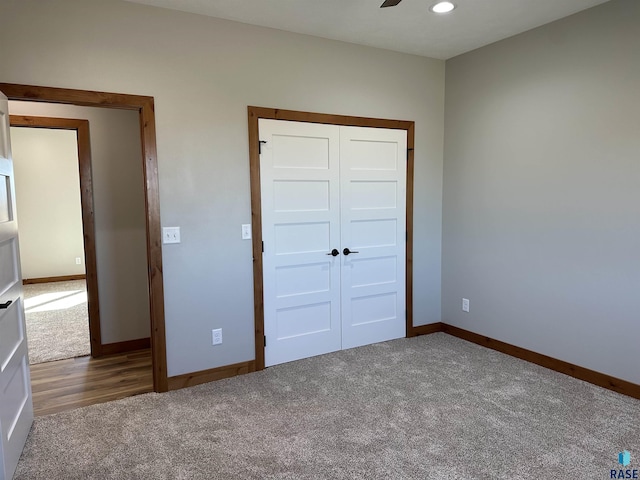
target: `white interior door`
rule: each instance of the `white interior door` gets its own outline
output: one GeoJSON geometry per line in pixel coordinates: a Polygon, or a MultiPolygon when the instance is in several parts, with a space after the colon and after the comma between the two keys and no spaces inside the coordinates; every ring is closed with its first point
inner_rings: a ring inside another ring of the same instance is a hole
{"type": "Polygon", "coordinates": [[[265,365],[268,366],[339,350],[341,345],[340,302],[340,262],[343,255],[330,255],[333,249],[340,249],[339,144],[339,126],[259,119],[259,136],[261,143],[260,167],[262,215],[264,303],[265,353],[265,365]]]}
{"type": "Polygon", "coordinates": [[[406,164],[407,138],[405,130],[342,126],[261,119],[259,123],[262,215],[265,351],[265,365],[268,366],[343,349],[399,338],[406,335],[405,282],[406,233],[406,164]]]}
{"type": "Polygon", "coordinates": [[[18,231],[15,216],[15,196],[9,132],[9,118],[7,97],[0,93],[0,480],[8,480],[12,478],[33,420],[33,413],[23,300],[18,245],[18,231]]]}
{"type": "Polygon", "coordinates": [[[406,166],[407,138],[405,130],[356,127],[341,127],[341,145],[340,154],[341,176],[341,247],[355,252],[343,256],[341,281],[342,319],[342,345],[343,349],[404,337],[406,333],[405,306],[406,200],[406,166]]]}

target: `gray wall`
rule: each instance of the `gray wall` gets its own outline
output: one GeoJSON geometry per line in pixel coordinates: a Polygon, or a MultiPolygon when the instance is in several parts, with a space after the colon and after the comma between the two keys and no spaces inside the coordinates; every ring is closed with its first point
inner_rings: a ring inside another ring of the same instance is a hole
{"type": "Polygon", "coordinates": [[[20,260],[23,279],[28,279],[85,274],[84,253],[77,142],[76,131],[22,127],[11,127],[10,131],[15,180],[17,217],[20,227],[20,260]],[[76,264],[76,258],[80,259],[81,264],[76,264]]]}
{"type": "Polygon", "coordinates": [[[446,62],[446,99],[443,234],[443,321],[454,325],[640,384],[640,317],[638,306],[640,279],[640,1],[615,0],[573,16],[455,58],[446,62]],[[470,314],[461,311],[461,298],[470,298],[470,314]]]}
{"type": "MultiPolygon", "coordinates": [[[[90,128],[90,133],[97,261],[98,289],[100,304],[101,332],[103,344],[149,337],[150,325],[146,253],[146,239],[141,145],[138,113],[133,111],[26,102],[9,101],[9,114],[17,114],[65,118],[88,119],[90,128]]],[[[18,206],[18,221],[20,222],[20,211],[18,206]]]]}
{"type": "Polygon", "coordinates": [[[148,95],[155,97],[162,224],[182,227],[182,244],[163,247],[168,365],[169,376],[254,359],[253,284],[251,242],[241,240],[241,224],[250,222],[249,170],[246,107],[250,105],[329,113],[411,120],[416,121],[415,168],[415,190],[414,321],[416,325],[440,321],[441,241],[444,81],[444,62],[430,59],[118,1],[78,0],[5,0],[0,3],[0,81],[148,95]],[[212,348],[210,329],[223,327],[224,344],[212,348]]]}

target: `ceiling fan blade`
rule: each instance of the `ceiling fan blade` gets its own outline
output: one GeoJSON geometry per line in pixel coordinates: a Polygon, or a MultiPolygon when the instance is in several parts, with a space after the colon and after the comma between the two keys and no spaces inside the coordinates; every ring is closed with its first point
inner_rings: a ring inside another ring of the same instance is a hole
{"type": "Polygon", "coordinates": [[[383,4],[382,4],[380,8],[383,8],[395,6],[399,4],[402,0],[385,0],[383,4]]]}

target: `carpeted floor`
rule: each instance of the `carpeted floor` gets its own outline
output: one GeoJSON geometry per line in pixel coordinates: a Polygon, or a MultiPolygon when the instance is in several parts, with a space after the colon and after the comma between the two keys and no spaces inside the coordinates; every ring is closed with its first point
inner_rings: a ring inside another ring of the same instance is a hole
{"type": "Polygon", "coordinates": [[[14,479],[413,479],[610,479],[609,470],[617,467],[617,453],[624,448],[632,453],[632,469],[640,452],[640,402],[502,354],[441,333],[362,347],[278,366],[260,372],[164,394],[147,394],[36,419],[14,479]]]}
{"type": "Polygon", "coordinates": [[[29,363],[34,364],[86,355],[90,355],[90,339],[87,308],[86,282],[82,280],[24,285],[25,308],[28,346],[29,352],[29,363]]]}

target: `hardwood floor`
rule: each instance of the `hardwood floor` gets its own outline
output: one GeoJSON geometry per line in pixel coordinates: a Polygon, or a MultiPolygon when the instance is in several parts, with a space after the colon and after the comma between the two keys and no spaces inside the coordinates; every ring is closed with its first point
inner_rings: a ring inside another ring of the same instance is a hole
{"type": "Polygon", "coordinates": [[[83,357],[30,365],[33,396],[34,412],[36,416],[45,415],[149,392],[153,391],[151,350],[148,349],[97,358],[83,357]]]}

